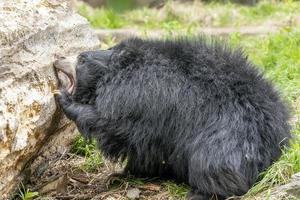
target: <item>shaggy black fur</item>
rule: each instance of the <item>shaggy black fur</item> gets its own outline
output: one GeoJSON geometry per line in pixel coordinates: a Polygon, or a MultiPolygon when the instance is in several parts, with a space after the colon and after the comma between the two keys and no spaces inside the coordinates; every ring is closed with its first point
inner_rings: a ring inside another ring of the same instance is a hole
{"type": "Polygon", "coordinates": [[[96,138],[100,148],[105,156],[114,160],[127,158],[128,162],[125,171],[138,177],[160,177],[169,178],[188,183],[192,189],[189,195],[191,199],[207,199],[213,195],[223,198],[233,195],[241,195],[247,192],[257,179],[259,174],[280,156],[282,146],[287,144],[289,137],[288,112],[277,93],[239,50],[234,51],[219,42],[207,42],[208,38],[190,39],[179,39],[171,41],[150,41],[133,38],[122,42],[109,50],[85,52],[79,55],[76,70],[77,77],[75,93],[71,95],[65,92],[58,96],[58,100],[68,118],[74,121],[83,136],[96,138]]]}

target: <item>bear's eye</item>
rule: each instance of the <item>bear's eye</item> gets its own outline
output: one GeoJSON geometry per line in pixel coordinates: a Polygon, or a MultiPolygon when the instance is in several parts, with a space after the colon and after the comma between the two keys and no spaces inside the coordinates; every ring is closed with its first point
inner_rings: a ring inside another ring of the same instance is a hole
{"type": "Polygon", "coordinates": [[[85,64],[86,60],[82,57],[79,57],[78,60],[78,64],[81,65],[85,64]]]}

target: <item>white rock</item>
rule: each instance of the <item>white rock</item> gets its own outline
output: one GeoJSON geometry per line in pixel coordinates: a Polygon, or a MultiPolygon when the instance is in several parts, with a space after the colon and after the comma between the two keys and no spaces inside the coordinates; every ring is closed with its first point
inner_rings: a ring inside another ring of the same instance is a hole
{"type": "Polygon", "coordinates": [[[53,125],[54,115],[57,109],[52,91],[56,88],[57,82],[52,65],[57,56],[63,56],[74,57],[81,52],[87,50],[95,49],[99,47],[99,42],[96,36],[89,26],[86,20],[71,10],[66,0],[20,0],[16,1],[8,0],[1,0],[0,3],[0,197],[6,199],[9,193],[16,185],[21,171],[29,160],[33,157],[43,144],[46,138],[55,132],[48,132],[54,129],[53,125]]]}

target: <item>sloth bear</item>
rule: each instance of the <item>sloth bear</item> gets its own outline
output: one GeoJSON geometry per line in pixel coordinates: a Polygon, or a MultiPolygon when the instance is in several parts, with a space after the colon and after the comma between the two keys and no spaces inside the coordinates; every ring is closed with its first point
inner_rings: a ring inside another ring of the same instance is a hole
{"type": "Polygon", "coordinates": [[[187,198],[195,200],[208,199],[213,196],[223,199],[235,195],[244,195],[257,180],[259,174],[279,158],[283,146],[288,145],[288,141],[291,136],[288,121],[288,110],[273,87],[244,55],[240,50],[232,50],[222,42],[204,37],[200,37],[196,39],[146,40],[135,38],[128,39],[107,50],[91,51],[81,53],[77,58],[76,73],[76,78],[64,71],[63,67],[55,67],[68,75],[74,85],[68,90],[62,89],[57,99],[66,116],[75,122],[79,130],[86,138],[96,138],[100,149],[105,156],[113,160],[122,160],[127,159],[127,164],[123,173],[141,177],[156,177],[167,178],[186,183],[192,188],[187,198]]]}

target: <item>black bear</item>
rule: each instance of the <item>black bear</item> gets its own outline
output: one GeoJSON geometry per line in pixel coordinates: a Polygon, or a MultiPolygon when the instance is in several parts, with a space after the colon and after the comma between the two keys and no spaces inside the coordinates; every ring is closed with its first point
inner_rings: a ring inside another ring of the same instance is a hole
{"type": "MultiPolygon", "coordinates": [[[[287,145],[290,137],[290,128],[288,124],[288,110],[273,87],[244,55],[240,50],[233,50],[222,42],[202,37],[196,39],[146,40],[135,38],[128,39],[107,50],[83,52],[77,57],[76,76],[74,91],[62,90],[57,99],[67,117],[75,122],[80,132],[88,138],[95,138],[98,142],[99,147],[105,156],[113,160],[127,159],[125,173],[140,177],[156,177],[169,178],[180,182],[184,182],[192,187],[188,199],[208,199],[212,196],[216,196],[221,199],[234,195],[243,195],[256,182],[259,174],[280,157],[282,146],[287,145]]],[[[69,74],[70,79],[75,79],[69,74]]]]}

